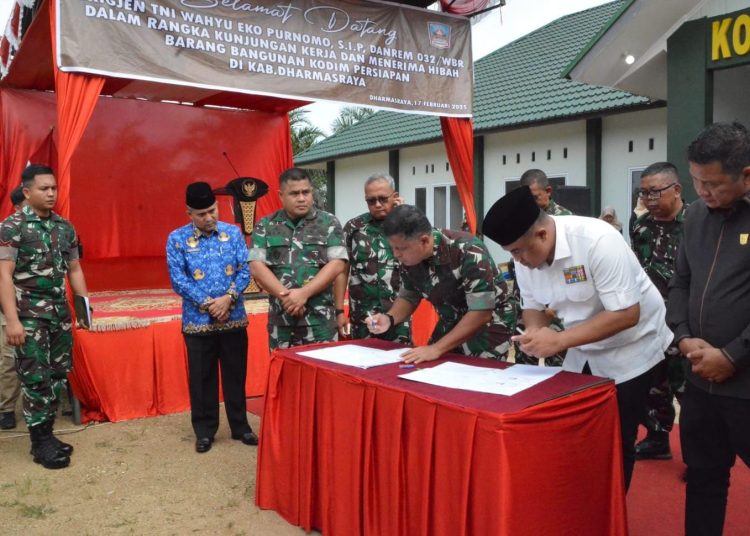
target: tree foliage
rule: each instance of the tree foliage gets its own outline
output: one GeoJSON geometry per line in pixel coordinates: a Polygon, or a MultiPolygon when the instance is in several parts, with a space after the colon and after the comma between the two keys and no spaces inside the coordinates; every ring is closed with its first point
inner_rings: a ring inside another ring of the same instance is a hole
{"type": "Polygon", "coordinates": [[[289,118],[291,130],[292,148],[295,156],[307,150],[325,136],[324,132],[318,127],[312,124],[307,117],[308,110],[296,109],[289,112],[289,118]]]}
{"type": "Polygon", "coordinates": [[[375,110],[371,108],[352,106],[348,106],[341,109],[338,115],[331,124],[331,129],[334,134],[357,123],[362,120],[374,114],[375,110]]]}

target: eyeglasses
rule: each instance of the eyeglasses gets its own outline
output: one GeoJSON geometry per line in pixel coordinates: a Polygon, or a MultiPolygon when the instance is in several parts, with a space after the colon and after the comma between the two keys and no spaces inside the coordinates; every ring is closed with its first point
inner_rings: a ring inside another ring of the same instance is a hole
{"type": "Polygon", "coordinates": [[[365,200],[369,206],[374,206],[377,204],[385,205],[388,201],[393,195],[394,194],[391,194],[387,196],[367,197],[365,200]]]}
{"type": "Polygon", "coordinates": [[[653,199],[659,199],[664,191],[678,184],[676,181],[662,188],[658,189],[642,190],[638,190],[637,193],[638,197],[642,198],[653,199]]]}

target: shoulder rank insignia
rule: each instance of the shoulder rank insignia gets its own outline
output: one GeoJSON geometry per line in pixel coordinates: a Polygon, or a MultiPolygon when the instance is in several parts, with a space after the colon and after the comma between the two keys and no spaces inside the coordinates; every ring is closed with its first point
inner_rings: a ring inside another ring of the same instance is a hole
{"type": "Polygon", "coordinates": [[[230,237],[229,236],[226,232],[221,232],[218,237],[220,241],[224,242],[229,241],[230,237]]]}
{"type": "Polygon", "coordinates": [[[194,280],[202,280],[205,276],[204,272],[203,271],[199,269],[195,269],[193,272],[193,276],[194,280]]]}
{"type": "Polygon", "coordinates": [[[196,248],[198,245],[198,241],[196,237],[192,236],[190,236],[186,241],[187,245],[191,248],[196,248]]]}
{"type": "Polygon", "coordinates": [[[225,268],[225,274],[228,276],[230,276],[234,274],[234,267],[230,264],[228,264],[225,268]]]}

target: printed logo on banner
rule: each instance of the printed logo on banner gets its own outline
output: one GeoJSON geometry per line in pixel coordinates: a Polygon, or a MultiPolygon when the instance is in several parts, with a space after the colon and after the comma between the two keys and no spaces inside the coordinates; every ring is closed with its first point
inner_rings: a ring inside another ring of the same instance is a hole
{"type": "Polygon", "coordinates": [[[587,277],[584,265],[576,265],[563,269],[563,272],[566,284],[571,284],[576,283],[583,282],[587,281],[587,277]]]}
{"type": "Polygon", "coordinates": [[[430,43],[433,47],[444,49],[450,49],[451,31],[451,27],[447,24],[435,22],[428,22],[428,31],[430,43]]]}

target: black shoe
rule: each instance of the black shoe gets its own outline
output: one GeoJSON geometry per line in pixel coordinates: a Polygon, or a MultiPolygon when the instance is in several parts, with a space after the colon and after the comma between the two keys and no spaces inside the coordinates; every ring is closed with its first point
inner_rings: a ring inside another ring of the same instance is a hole
{"type": "Polygon", "coordinates": [[[196,452],[203,453],[207,452],[212,448],[213,438],[200,438],[196,440],[195,447],[196,452]]]}
{"type": "MultiPolygon", "coordinates": [[[[61,455],[70,457],[72,455],[74,448],[73,446],[67,443],[60,441],[53,433],[52,428],[53,430],[54,421],[49,421],[38,426],[44,427],[44,431],[50,435],[52,441],[56,446],[58,451],[61,455]]],[[[33,444],[31,449],[29,454],[33,454],[33,444]]]]}
{"type": "Polygon", "coordinates": [[[70,456],[73,452],[74,449],[73,446],[58,439],[54,434],[53,430],[55,421],[53,416],[51,420],[47,422],[48,431],[50,435],[52,440],[57,447],[58,451],[66,456],[70,456]]]}
{"type": "Polygon", "coordinates": [[[67,467],[70,463],[70,458],[58,451],[57,447],[45,425],[40,425],[29,428],[32,444],[32,451],[33,461],[40,464],[47,469],[58,469],[67,467]]]}
{"type": "Polygon", "coordinates": [[[636,460],[654,459],[655,460],[671,460],[672,456],[669,443],[669,437],[667,432],[657,432],[652,434],[648,434],[646,438],[640,442],[635,447],[636,460]]]}
{"type": "Polygon", "coordinates": [[[52,435],[52,441],[56,444],[58,451],[67,456],[71,456],[73,452],[74,448],[73,446],[67,443],[60,441],[56,436],[52,435]]]}
{"type": "Polygon", "coordinates": [[[258,444],[258,440],[259,442],[257,435],[252,431],[250,431],[239,435],[232,434],[232,439],[239,440],[244,444],[253,446],[258,444]]]}
{"type": "Polygon", "coordinates": [[[7,430],[16,428],[17,423],[16,422],[15,414],[12,410],[8,412],[4,412],[0,413],[0,429],[7,430]]]}

